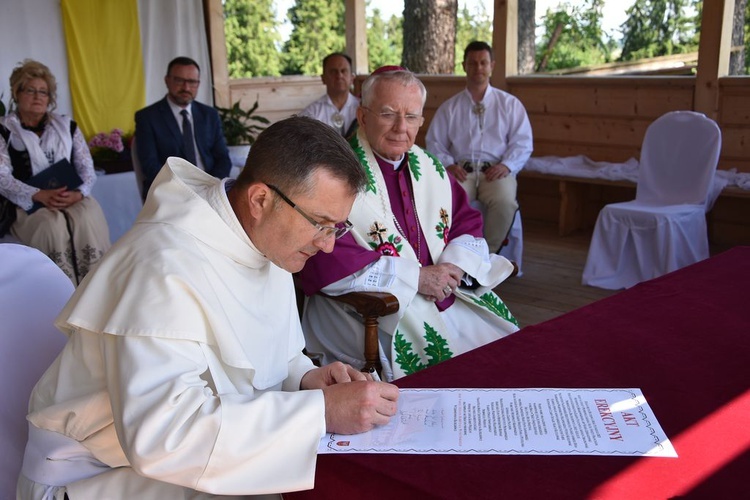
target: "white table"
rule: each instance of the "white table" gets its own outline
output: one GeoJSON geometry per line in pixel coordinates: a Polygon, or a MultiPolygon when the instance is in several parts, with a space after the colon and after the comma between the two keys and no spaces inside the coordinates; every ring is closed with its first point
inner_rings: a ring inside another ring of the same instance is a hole
{"type": "Polygon", "coordinates": [[[98,176],[91,195],[98,201],[101,206],[108,224],[112,243],[114,243],[132,226],[142,207],[142,203],[133,171],[98,176]]]}

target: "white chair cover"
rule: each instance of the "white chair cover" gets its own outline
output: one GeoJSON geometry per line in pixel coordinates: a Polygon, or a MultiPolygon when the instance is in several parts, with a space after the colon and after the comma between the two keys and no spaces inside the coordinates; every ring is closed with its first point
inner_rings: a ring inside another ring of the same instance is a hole
{"type": "Polygon", "coordinates": [[[20,471],[27,439],[27,418],[29,397],[34,385],[62,349],[67,338],[53,326],[53,322],[75,289],[69,278],[46,256],[35,248],[9,243],[0,244],[0,350],[0,378],[3,382],[3,393],[0,411],[0,499],[16,498],[16,483],[20,471]]]}
{"type": "Polygon", "coordinates": [[[97,181],[92,190],[92,196],[99,202],[108,224],[110,238],[113,244],[126,232],[131,228],[142,208],[143,202],[138,191],[136,178],[134,172],[129,171],[98,176],[97,181]]]}
{"type": "Polygon", "coordinates": [[[596,223],[583,273],[583,284],[609,289],[628,288],[642,281],[654,278],[709,257],[706,220],[707,200],[718,161],[721,145],[721,132],[716,123],[701,113],[689,111],[674,111],[666,114],[654,121],[647,129],[642,146],[636,197],[633,201],[606,205],[600,212],[596,223]]]}

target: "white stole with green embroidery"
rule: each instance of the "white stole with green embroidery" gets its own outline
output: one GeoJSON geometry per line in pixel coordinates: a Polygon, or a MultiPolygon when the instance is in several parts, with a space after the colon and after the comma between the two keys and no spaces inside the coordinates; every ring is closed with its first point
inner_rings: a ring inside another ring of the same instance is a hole
{"type": "MultiPolygon", "coordinates": [[[[409,243],[404,240],[395,224],[390,201],[382,173],[375,157],[361,130],[352,141],[352,145],[367,173],[369,182],[366,191],[357,198],[350,217],[353,226],[352,233],[358,243],[363,247],[383,253],[417,261],[417,256],[409,243]]],[[[405,312],[396,329],[391,346],[391,355],[394,378],[401,377],[450,358],[454,353],[451,349],[451,332],[445,325],[434,303],[418,293],[405,312]]],[[[443,251],[452,220],[452,193],[449,175],[439,161],[414,145],[408,152],[408,166],[412,180],[413,196],[420,226],[424,235],[423,247],[430,252],[433,262],[437,262],[439,256],[443,251]]]]}

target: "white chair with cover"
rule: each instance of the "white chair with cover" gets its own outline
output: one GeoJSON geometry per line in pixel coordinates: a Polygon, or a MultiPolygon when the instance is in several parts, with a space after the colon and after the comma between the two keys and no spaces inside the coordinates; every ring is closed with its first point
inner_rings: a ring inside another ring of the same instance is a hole
{"type": "Polygon", "coordinates": [[[595,226],[583,274],[583,284],[612,290],[630,287],[640,282],[663,275],[709,257],[706,217],[706,201],[713,181],[721,147],[721,132],[716,123],[701,113],[689,111],[674,111],[661,116],[648,127],[642,145],[635,201],[606,205],[600,212],[595,226]]]}
{"type": "Polygon", "coordinates": [[[21,468],[27,437],[27,423],[28,401],[33,387],[65,345],[67,338],[53,326],[53,322],[75,289],[69,278],[46,256],[35,248],[9,243],[0,244],[0,350],[0,378],[3,382],[3,394],[0,415],[0,498],[16,498],[16,483],[21,468]]]}

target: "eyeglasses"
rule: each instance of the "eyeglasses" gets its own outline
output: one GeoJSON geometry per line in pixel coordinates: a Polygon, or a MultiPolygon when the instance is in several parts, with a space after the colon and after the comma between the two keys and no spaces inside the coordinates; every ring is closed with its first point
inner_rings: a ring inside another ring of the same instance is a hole
{"type": "Polygon", "coordinates": [[[29,96],[34,96],[39,95],[42,97],[49,97],[50,95],[49,91],[45,89],[37,89],[28,87],[21,90],[23,93],[29,96]]]}
{"type": "Polygon", "coordinates": [[[180,77],[174,76],[170,76],[174,83],[179,86],[186,85],[190,87],[195,87],[199,85],[200,84],[200,80],[190,79],[185,79],[180,77]]]}
{"type": "Polygon", "coordinates": [[[288,204],[293,208],[317,229],[318,232],[313,239],[325,239],[333,235],[335,239],[339,239],[351,230],[352,224],[348,219],[344,222],[340,223],[335,226],[324,226],[316,221],[302,210],[275,186],[270,184],[266,185],[277,194],[288,204]]]}
{"type": "Polygon", "coordinates": [[[362,105],[363,109],[372,113],[383,123],[392,126],[401,118],[403,117],[408,127],[413,128],[420,127],[424,122],[424,116],[417,114],[406,114],[402,115],[398,113],[390,111],[376,112],[369,108],[362,105]]]}

